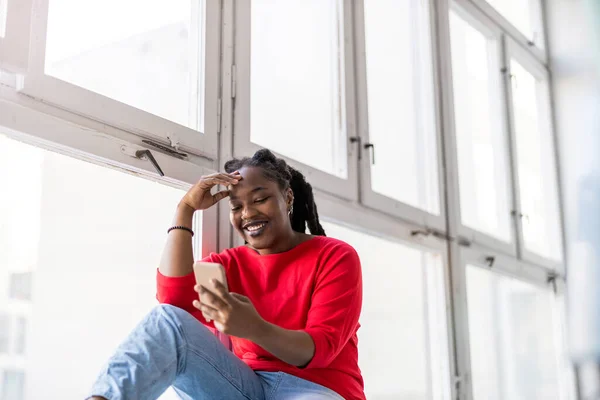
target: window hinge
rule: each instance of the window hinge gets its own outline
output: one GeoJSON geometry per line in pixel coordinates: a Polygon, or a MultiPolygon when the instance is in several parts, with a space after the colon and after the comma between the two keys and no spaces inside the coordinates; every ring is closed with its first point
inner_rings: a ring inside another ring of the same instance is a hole
{"type": "Polygon", "coordinates": [[[221,126],[222,108],[222,100],[220,97],[217,101],[217,133],[220,133],[221,131],[221,126]]]}
{"type": "Polygon", "coordinates": [[[231,68],[231,96],[232,98],[236,98],[236,94],[237,90],[236,85],[237,87],[237,69],[236,65],[232,65],[231,68]]]}
{"type": "Polygon", "coordinates": [[[146,139],[142,139],[142,143],[152,147],[160,152],[173,157],[184,160],[188,158],[188,154],[183,152],[179,151],[179,142],[175,136],[169,138],[170,142],[170,145],[166,145],[161,143],[146,139]]]}

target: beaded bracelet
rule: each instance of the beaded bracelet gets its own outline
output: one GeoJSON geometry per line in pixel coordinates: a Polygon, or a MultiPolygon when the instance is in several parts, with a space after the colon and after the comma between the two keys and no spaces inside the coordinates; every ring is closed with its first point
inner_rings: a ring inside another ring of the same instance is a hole
{"type": "Polygon", "coordinates": [[[172,230],[176,230],[176,229],[180,230],[184,230],[188,232],[192,235],[193,238],[194,234],[194,231],[191,229],[187,227],[183,226],[173,226],[167,230],[167,234],[169,234],[172,230]]]}

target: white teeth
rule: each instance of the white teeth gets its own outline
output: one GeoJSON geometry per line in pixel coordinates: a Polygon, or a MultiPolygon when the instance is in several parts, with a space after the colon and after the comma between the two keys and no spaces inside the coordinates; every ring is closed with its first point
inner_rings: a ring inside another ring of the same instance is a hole
{"type": "Polygon", "coordinates": [[[253,225],[246,227],[246,231],[247,230],[251,232],[256,231],[264,227],[265,225],[265,223],[260,223],[262,224],[254,225],[253,225]]]}

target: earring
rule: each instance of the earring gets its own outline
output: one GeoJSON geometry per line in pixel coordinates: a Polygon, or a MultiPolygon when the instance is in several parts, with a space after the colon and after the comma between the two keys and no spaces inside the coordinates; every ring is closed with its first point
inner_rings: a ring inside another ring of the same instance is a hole
{"type": "Polygon", "coordinates": [[[290,217],[293,213],[293,203],[290,207],[289,212],[288,210],[288,215],[290,215],[290,217]]]}

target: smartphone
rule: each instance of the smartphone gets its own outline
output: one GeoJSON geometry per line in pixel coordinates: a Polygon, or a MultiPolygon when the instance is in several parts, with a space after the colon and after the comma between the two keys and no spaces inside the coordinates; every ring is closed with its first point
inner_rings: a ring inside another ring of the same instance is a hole
{"type": "MultiPolygon", "coordinates": [[[[213,290],[213,285],[210,283],[211,279],[215,279],[224,285],[228,290],[226,277],[224,267],[220,264],[216,263],[204,262],[199,261],[194,264],[193,268],[195,276],[196,282],[199,285],[201,285],[210,290],[213,290]]],[[[205,295],[200,294],[199,299],[201,303],[206,303],[205,295]]],[[[210,319],[205,317],[208,322],[212,321],[210,319]]]]}

